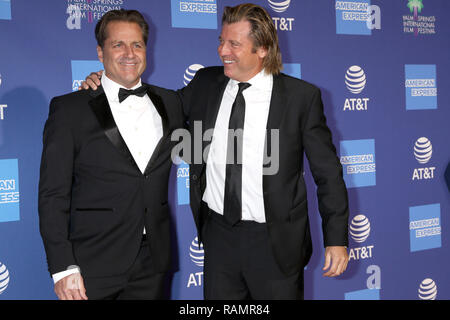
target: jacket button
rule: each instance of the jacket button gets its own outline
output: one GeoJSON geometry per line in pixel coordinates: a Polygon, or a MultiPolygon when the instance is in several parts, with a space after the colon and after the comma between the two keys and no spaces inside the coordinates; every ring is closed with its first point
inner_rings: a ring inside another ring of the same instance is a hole
{"type": "Polygon", "coordinates": [[[192,179],[195,180],[197,180],[197,175],[193,174],[195,175],[192,175],[192,179]]]}

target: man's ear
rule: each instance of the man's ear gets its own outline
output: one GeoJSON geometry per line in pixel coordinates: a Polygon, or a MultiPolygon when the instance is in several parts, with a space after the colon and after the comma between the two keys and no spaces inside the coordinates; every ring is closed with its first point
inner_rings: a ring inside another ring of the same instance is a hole
{"type": "Polygon", "coordinates": [[[264,47],[258,47],[256,51],[257,54],[259,58],[263,59],[267,56],[268,52],[268,50],[264,47]]]}
{"type": "Polygon", "coordinates": [[[97,46],[97,52],[99,61],[103,63],[103,51],[101,47],[99,46],[97,46]]]}

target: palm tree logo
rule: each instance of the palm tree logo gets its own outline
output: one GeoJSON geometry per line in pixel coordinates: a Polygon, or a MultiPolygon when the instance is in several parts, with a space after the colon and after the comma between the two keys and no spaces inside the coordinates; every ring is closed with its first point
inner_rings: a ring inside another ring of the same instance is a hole
{"type": "MultiPolygon", "coordinates": [[[[422,2],[422,0],[408,0],[408,4],[407,5],[411,12],[413,12],[414,16],[414,20],[417,21],[418,19],[418,13],[419,11],[420,13],[424,6],[422,2]]],[[[418,32],[418,27],[416,27],[415,30],[415,36],[417,36],[418,32]]]]}

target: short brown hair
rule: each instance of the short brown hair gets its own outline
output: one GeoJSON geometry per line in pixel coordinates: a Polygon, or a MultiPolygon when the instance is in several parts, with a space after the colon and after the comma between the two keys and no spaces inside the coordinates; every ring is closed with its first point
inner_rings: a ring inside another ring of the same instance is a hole
{"type": "Polygon", "coordinates": [[[268,74],[279,74],[282,68],[281,52],[278,43],[278,36],[273,22],[269,14],[265,9],[258,5],[247,3],[245,4],[241,4],[234,7],[225,6],[222,18],[222,24],[230,24],[242,21],[248,21],[252,27],[249,36],[252,38],[254,47],[257,48],[261,47],[267,49],[267,54],[263,61],[263,66],[268,74]]]}
{"type": "Polygon", "coordinates": [[[110,22],[114,21],[118,21],[134,23],[138,24],[142,31],[142,34],[145,44],[147,44],[148,36],[149,32],[149,28],[148,24],[144,18],[141,13],[136,10],[129,10],[121,9],[119,10],[111,10],[106,13],[98,22],[95,29],[95,35],[98,45],[103,48],[104,42],[108,36],[106,33],[107,26],[110,22]]]}

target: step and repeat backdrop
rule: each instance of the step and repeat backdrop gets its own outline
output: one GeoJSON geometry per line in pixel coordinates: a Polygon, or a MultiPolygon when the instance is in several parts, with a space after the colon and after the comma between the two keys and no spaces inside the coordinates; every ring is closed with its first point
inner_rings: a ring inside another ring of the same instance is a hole
{"type": "MultiPolygon", "coordinates": [[[[345,275],[332,279],[323,277],[324,251],[314,182],[307,166],[305,171],[314,250],[311,260],[305,269],[305,299],[390,299],[426,300],[450,298],[450,240],[449,192],[443,175],[450,159],[450,1],[444,0],[253,0],[268,10],[278,31],[285,73],[308,81],[321,88],[326,115],[343,169],[350,200],[349,239],[349,265],[345,275]]],[[[87,74],[103,68],[97,58],[94,34],[95,24],[103,14],[112,9],[138,9],[144,14],[151,27],[148,49],[148,65],[143,81],[176,90],[186,85],[200,68],[221,64],[217,52],[223,7],[244,2],[231,0],[0,0],[0,214],[0,299],[56,299],[39,231],[37,192],[43,128],[51,98],[76,90],[87,74]]],[[[171,299],[203,299],[203,249],[197,238],[189,204],[189,167],[183,163],[176,163],[171,171],[169,197],[173,219],[174,257],[171,299]]]]}

